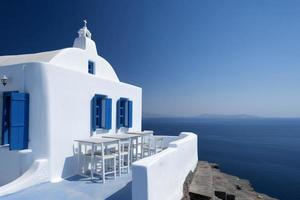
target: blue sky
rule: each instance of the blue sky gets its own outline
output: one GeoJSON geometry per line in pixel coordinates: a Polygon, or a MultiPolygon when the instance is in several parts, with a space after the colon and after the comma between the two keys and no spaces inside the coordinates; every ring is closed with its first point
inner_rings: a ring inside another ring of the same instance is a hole
{"type": "Polygon", "coordinates": [[[147,115],[192,116],[204,113],[225,114],[248,114],[265,116],[300,117],[300,1],[247,0],[243,1],[237,0],[209,0],[205,1],[193,0],[186,1],[180,0],[112,0],[76,1],[72,0],[60,1],[30,1],[4,0],[0,3],[0,55],[30,53],[58,49],[71,46],[83,19],[88,19],[88,26],[97,45],[99,54],[108,60],[115,69],[121,81],[137,85],[143,88],[143,112],[147,115]]]}

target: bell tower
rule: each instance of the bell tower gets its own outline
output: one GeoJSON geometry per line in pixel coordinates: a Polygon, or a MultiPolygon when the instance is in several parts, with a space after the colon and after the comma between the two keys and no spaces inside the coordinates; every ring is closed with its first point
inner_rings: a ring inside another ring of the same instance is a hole
{"type": "Polygon", "coordinates": [[[89,52],[87,53],[93,54],[97,54],[97,50],[95,42],[91,39],[92,34],[91,33],[88,29],[87,26],[87,22],[88,21],[84,20],[84,25],[78,32],[78,37],[74,40],[73,47],[79,48],[85,50],[89,52]]]}

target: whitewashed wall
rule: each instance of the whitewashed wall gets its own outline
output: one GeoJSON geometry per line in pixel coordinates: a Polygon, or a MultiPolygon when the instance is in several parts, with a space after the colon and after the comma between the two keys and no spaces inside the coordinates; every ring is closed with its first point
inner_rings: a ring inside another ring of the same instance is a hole
{"type": "Polygon", "coordinates": [[[43,64],[44,73],[47,74],[47,85],[49,108],[49,130],[50,134],[49,138],[50,152],[49,162],[50,160],[51,178],[52,181],[58,181],[62,178],[68,177],[74,175],[76,172],[76,158],[74,155],[73,147],[75,139],[87,138],[93,135],[96,136],[103,133],[114,133],[127,130],[128,129],[118,130],[116,128],[116,108],[117,100],[121,97],[125,97],[131,99],[133,102],[133,127],[129,130],[136,131],[141,131],[141,103],[142,89],[131,85],[99,78],[87,73],[82,73],[68,70],[63,68],[48,64],[43,64]],[[102,94],[112,98],[112,129],[108,130],[97,130],[97,132],[91,132],[91,101],[95,94],[102,94]]]}
{"type": "MultiPolygon", "coordinates": [[[[0,92],[16,90],[22,92],[27,92],[30,94],[29,129],[29,147],[33,152],[26,154],[22,154],[17,151],[12,152],[8,151],[8,147],[2,147],[0,154],[0,180],[6,171],[11,171],[10,176],[8,172],[3,179],[3,184],[20,176],[26,171],[35,160],[40,159],[49,159],[50,181],[58,181],[62,178],[72,176],[76,171],[76,160],[73,147],[75,139],[91,137],[90,136],[108,132],[113,133],[124,131],[128,129],[116,130],[116,101],[121,97],[125,97],[130,98],[133,102],[133,127],[129,130],[136,131],[141,131],[141,119],[142,109],[141,107],[142,89],[128,84],[123,83],[100,78],[90,74],[71,70],[46,63],[27,63],[0,67],[0,74],[6,74],[9,79],[8,84],[4,87],[0,84],[0,92]],[[106,95],[113,100],[112,105],[112,129],[108,131],[99,129],[97,133],[91,132],[91,100],[95,94],[101,94],[106,95]],[[10,159],[9,166],[1,161],[10,159]]],[[[87,64],[82,67],[87,69],[87,64]]]]}
{"type": "Polygon", "coordinates": [[[29,118],[29,148],[33,151],[27,153],[16,151],[9,151],[9,146],[2,146],[0,149],[0,186],[7,183],[22,175],[30,166],[35,159],[43,158],[47,158],[49,154],[48,151],[48,130],[47,126],[48,122],[47,113],[47,98],[46,87],[41,67],[36,63],[29,63],[25,64],[22,64],[0,67],[0,73],[1,75],[5,74],[8,78],[8,83],[5,87],[0,83],[0,92],[9,91],[17,91],[30,93],[29,118]]]}
{"type": "Polygon", "coordinates": [[[197,139],[197,134],[184,132],[180,134],[179,139],[170,143],[168,148],[158,154],[145,158],[133,163],[132,170],[132,200],[181,200],[183,193],[183,184],[189,172],[194,170],[198,162],[197,139]]]}

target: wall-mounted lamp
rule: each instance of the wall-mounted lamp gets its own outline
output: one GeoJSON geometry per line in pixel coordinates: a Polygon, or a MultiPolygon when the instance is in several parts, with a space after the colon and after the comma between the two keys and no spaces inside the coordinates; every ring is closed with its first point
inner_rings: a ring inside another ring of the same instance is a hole
{"type": "Polygon", "coordinates": [[[6,85],[8,81],[8,77],[5,75],[3,75],[0,80],[1,80],[1,82],[3,85],[4,87],[6,85]]]}

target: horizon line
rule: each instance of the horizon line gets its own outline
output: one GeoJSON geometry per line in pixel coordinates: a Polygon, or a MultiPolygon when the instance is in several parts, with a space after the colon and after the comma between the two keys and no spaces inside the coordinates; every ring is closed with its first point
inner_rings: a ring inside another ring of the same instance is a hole
{"type": "Polygon", "coordinates": [[[270,118],[277,119],[300,119],[300,116],[263,116],[259,115],[241,114],[203,114],[187,116],[181,115],[171,115],[159,114],[155,114],[143,113],[142,116],[142,118],[193,118],[206,119],[223,119],[221,118],[228,119],[272,119],[270,118]]]}

